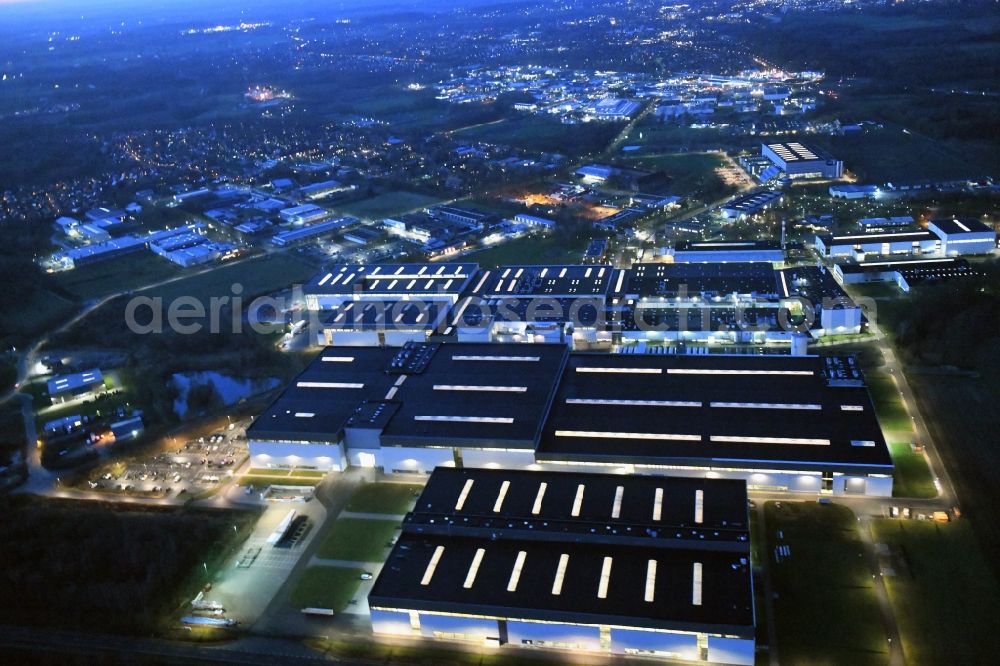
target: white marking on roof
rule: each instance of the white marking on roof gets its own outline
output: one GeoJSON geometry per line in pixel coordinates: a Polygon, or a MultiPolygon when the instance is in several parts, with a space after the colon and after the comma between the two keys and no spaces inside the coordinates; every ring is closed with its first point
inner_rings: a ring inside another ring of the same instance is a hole
{"type": "Polygon", "coordinates": [[[315,413],[311,412],[297,412],[293,415],[298,418],[311,418],[315,417],[315,413]]]}
{"type": "Polygon", "coordinates": [[[425,586],[429,585],[439,561],[445,549],[444,546],[437,546],[428,564],[422,579],[421,581],[421,585],[425,586]]]}
{"type": "Polygon", "coordinates": [[[644,601],[649,602],[653,602],[655,593],[656,571],[657,569],[657,560],[648,560],[645,586],[644,601]]]}
{"type": "Polygon", "coordinates": [[[611,519],[618,519],[620,516],[622,502],[623,498],[624,488],[623,486],[617,486],[616,489],[611,515],[611,519]]]}
{"type": "Polygon", "coordinates": [[[527,387],[523,386],[508,386],[486,385],[456,385],[434,384],[432,390],[443,391],[480,392],[495,392],[518,393],[523,393],[527,391],[527,387]]]}
{"type": "Polygon", "coordinates": [[[603,560],[597,595],[598,598],[603,599],[607,597],[608,586],[609,584],[613,558],[607,555],[603,560]]]}
{"type": "Polygon", "coordinates": [[[669,407],[701,407],[703,403],[696,401],[678,401],[644,400],[608,399],[594,398],[566,398],[566,404],[594,405],[617,406],[646,406],[669,407]]]}
{"type": "Polygon", "coordinates": [[[461,511],[474,484],[474,479],[468,479],[465,483],[455,505],[455,511],[461,511]]]}
{"type": "Polygon", "coordinates": [[[307,381],[300,381],[295,385],[300,388],[311,388],[334,389],[362,389],[365,385],[361,383],[329,382],[307,381]]]}
{"type": "Polygon", "coordinates": [[[477,549],[462,587],[469,589],[473,586],[479,568],[485,553],[485,549],[481,548],[477,549]]]}
{"type": "Polygon", "coordinates": [[[562,588],[564,578],[569,559],[569,555],[565,553],[562,553],[558,563],[552,588],[552,595],[560,595],[562,588]]]}
{"type": "Polygon", "coordinates": [[[695,562],[693,565],[692,603],[692,605],[698,606],[702,605],[702,584],[703,568],[701,562],[695,562]]]}
{"type": "Polygon", "coordinates": [[[611,432],[599,431],[565,430],[555,430],[555,436],[562,437],[574,437],[608,439],[656,440],[683,441],[702,441],[701,435],[658,433],[611,432]]]}
{"type": "Polygon", "coordinates": [[[768,376],[810,376],[814,375],[814,371],[786,370],[749,370],[727,369],[682,368],[671,368],[666,371],[670,374],[705,375],[745,375],[768,376]]]}
{"type": "Polygon", "coordinates": [[[472,293],[478,293],[489,276],[491,271],[486,271],[474,289],[472,293]]]}
{"type": "Polygon", "coordinates": [[[526,557],[526,551],[519,551],[512,570],[507,587],[507,591],[515,593],[526,557]]]}
{"type": "Polygon", "coordinates": [[[576,368],[576,372],[581,373],[594,373],[617,374],[662,374],[662,368],[616,367],[602,367],[582,366],[576,368]]]}
{"type": "Polygon", "coordinates": [[[769,444],[808,445],[821,445],[826,446],[830,445],[830,439],[812,438],[792,438],[770,437],[744,436],[718,436],[714,435],[710,437],[710,441],[724,443],[746,443],[769,444]]]}
{"type": "Polygon", "coordinates": [[[328,281],[332,278],[333,274],[332,273],[328,273],[319,281],[318,286],[323,286],[328,281]]]}
{"type": "Polygon", "coordinates": [[[547,482],[541,482],[532,507],[531,511],[533,515],[537,515],[541,512],[542,503],[547,487],[547,482]]]}
{"type": "Polygon", "coordinates": [[[703,522],[704,504],[704,492],[701,488],[695,491],[694,522],[699,524],[703,522]]]}
{"type": "Polygon", "coordinates": [[[585,489],[585,484],[579,484],[575,496],[571,512],[571,516],[576,517],[580,516],[585,489]]]}
{"type": "Polygon", "coordinates": [[[454,355],[451,360],[458,361],[476,361],[499,362],[535,362],[540,361],[541,357],[537,356],[511,356],[489,355],[454,355]]]}
{"type": "Polygon", "coordinates": [[[657,521],[661,520],[662,512],[662,505],[664,494],[663,488],[656,488],[655,491],[652,518],[653,521],[657,521]]]}
{"type": "Polygon", "coordinates": [[[804,403],[755,403],[733,402],[711,402],[709,407],[718,408],[759,409],[775,409],[798,410],[821,410],[822,406],[818,404],[804,403]]]}
{"type": "Polygon", "coordinates": [[[510,487],[510,482],[506,480],[502,482],[496,501],[493,508],[493,513],[498,513],[502,510],[502,506],[510,487]]]}
{"type": "Polygon", "coordinates": [[[515,420],[510,417],[467,416],[429,415],[418,415],[413,418],[416,421],[443,422],[480,423],[501,424],[512,424],[515,420]]]}

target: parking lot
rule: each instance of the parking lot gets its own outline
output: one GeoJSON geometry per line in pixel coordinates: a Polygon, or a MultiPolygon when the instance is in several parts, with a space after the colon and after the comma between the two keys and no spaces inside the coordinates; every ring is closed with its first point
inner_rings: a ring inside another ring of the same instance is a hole
{"type": "Polygon", "coordinates": [[[246,422],[234,422],[196,438],[184,440],[180,437],[170,438],[166,450],[148,457],[116,462],[102,466],[90,474],[82,489],[160,498],[195,496],[215,489],[233,477],[234,470],[240,466],[247,457],[245,433],[246,422]]]}

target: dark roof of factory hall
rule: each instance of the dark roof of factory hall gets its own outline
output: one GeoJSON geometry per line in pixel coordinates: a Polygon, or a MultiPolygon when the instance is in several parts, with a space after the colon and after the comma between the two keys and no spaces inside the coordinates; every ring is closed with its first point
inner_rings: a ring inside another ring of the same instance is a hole
{"type": "Polygon", "coordinates": [[[746,547],[746,492],[744,482],[548,472],[513,472],[506,470],[436,468],[369,595],[369,606],[540,620],[748,634],[754,622],[749,556],[746,547]],[[671,532],[679,522],[693,524],[697,506],[714,526],[732,517],[731,534],[742,536],[741,551],[726,549],[725,544],[691,537],[684,547],[676,547],[678,541],[649,537],[631,538],[626,529],[671,532]],[[486,519],[497,524],[487,535],[480,526],[486,519]],[[653,519],[659,489],[662,512],[653,519]],[[523,523],[518,530],[505,526],[516,521],[523,523]],[[541,495],[538,514],[530,513],[541,495]],[[621,518],[610,517],[619,504],[621,518]],[[525,520],[536,526],[525,530],[525,520]],[[429,521],[446,520],[447,526],[429,521]],[[578,523],[579,530],[565,527],[578,523]]]}

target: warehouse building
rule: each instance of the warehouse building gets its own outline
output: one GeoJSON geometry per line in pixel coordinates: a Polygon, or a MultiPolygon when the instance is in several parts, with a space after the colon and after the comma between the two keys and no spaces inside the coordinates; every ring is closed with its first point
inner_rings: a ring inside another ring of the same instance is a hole
{"type": "Polygon", "coordinates": [[[755,489],[841,494],[892,495],[892,463],[861,374],[852,358],[797,356],[570,354],[565,344],[537,344],[412,343],[398,350],[375,347],[327,348],[247,430],[254,467],[341,469],[351,466],[382,468],[387,473],[428,473],[438,466],[646,473],[743,479],[755,489]]]}
{"type": "Polygon", "coordinates": [[[577,343],[611,339],[604,325],[608,294],[614,282],[622,280],[625,271],[605,265],[555,265],[551,266],[509,266],[480,272],[473,281],[474,286],[465,293],[454,309],[450,327],[445,330],[445,335],[455,335],[459,341],[546,342],[577,343]]]}
{"type": "Polygon", "coordinates": [[[308,224],[319,221],[331,216],[331,212],[313,204],[303,204],[301,205],[282,209],[279,213],[279,217],[283,222],[295,225],[299,225],[308,224]]]}
{"type": "Polygon", "coordinates": [[[981,221],[975,218],[950,218],[932,220],[928,225],[928,229],[939,237],[942,243],[941,252],[947,256],[952,256],[974,254],[985,254],[995,251],[997,244],[997,235],[994,230],[981,221]]]}
{"type": "Polygon", "coordinates": [[[687,262],[705,263],[718,262],[767,262],[780,263],[784,261],[784,253],[780,245],[776,242],[759,240],[751,241],[704,241],[700,242],[683,240],[677,242],[667,255],[672,257],[674,262],[682,263],[687,262]]]}
{"type": "Polygon", "coordinates": [[[332,270],[321,273],[303,287],[307,305],[310,310],[328,310],[348,301],[357,300],[377,301],[416,300],[456,302],[478,270],[478,265],[473,263],[415,263],[411,264],[387,264],[369,265],[345,264],[334,266],[332,270]]]}
{"type": "Polygon", "coordinates": [[[97,368],[79,373],[58,376],[48,380],[47,387],[49,396],[53,404],[60,404],[82,398],[95,397],[105,392],[106,388],[102,372],[97,368]]]}
{"type": "Polygon", "coordinates": [[[796,142],[784,142],[780,143],[763,143],[761,148],[763,156],[767,158],[790,179],[812,178],[835,179],[843,176],[843,162],[835,159],[825,152],[813,146],[809,146],[796,142]]]}
{"type": "Polygon", "coordinates": [[[368,597],[375,633],[465,641],[482,645],[565,650],[731,664],[754,664],[755,631],[746,488],[742,481],[479,469],[437,469],[430,477],[368,597]]]}
{"type": "Polygon", "coordinates": [[[823,257],[838,258],[852,258],[861,261],[870,256],[876,257],[905,254],[926,255],[938,255],[941,251],[941,239],[929,230],[906,228],[884,229],[878,233],[822,234],[815,236],[816,251],[823,257]]]}
{"type": "Polygon", "coordinates": [[[919,284],[939,283],[955,279],[974,277],[982,275],[980,271],[974,268],[964,259],[957,257],[942,257],[944,258],[914,259],[895,261],[878,261],[838,264],[834,265],[832,270],[837,280],[844,284],[854,284],[874,282],[895,282],[903,292],[909,292],[912,287],[919,284]]]}
{"type": "Polygon", "coordinates": [[[740,219],[754,215],[767,209],[776,202],[780,202],[782,195],[780,191],[764,189],[759,189],[733,198],[722,206],[721,213],[725,219],[740,219]]]}

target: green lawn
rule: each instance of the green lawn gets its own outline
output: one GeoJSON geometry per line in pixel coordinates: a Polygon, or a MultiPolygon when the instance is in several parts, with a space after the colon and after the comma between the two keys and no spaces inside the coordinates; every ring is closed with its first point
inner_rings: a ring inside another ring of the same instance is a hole
{"type": "Polygon", "coordinates": [[[547,152],[558,152],[570,155],[583,155],[601,152],[622,129],[624,123],[609,123],[599,122],[580,124],[563,124],[557,120],[537,115],[524,114],[498,122],[482,124],[455,132],[455,138],[459,140],[481,141],[547,152]]]}
{"type": "Polygon", "coordinates": [[[415,501],[415,493],[422,491],[423,485],[413,484],[387,483],[383,482],[367,484],[358,489],[351,498],[346,507],[347,511],[366,513],[401,514],[408,512],[412,507],[415,501]]]}
{"type": "Polygon", "coordinates": [[[727,191],[727,187],[715,172],[716,169],[726,165],[725,159],[715,153],[679,153],[644,156],[629,162],[638,168],[664,171],[671,179],[670,189],[673,194],[714,198],[721,196],[727,191]]]}
{"type": "Polygon", "coordinates": [[[870,570],[862,556],[863,548],[854,513],[842,505],[824,505],[808,502],[781,502],[780,510],[773,501],[765,504],[767,548],[776,598],[774,602],[778,654],[781,662],[791,664],[885,664],[888,658],[887,643],[883,630],[870,570]],[[777,559],[774,548],[782,544],[790,547],[790,554],[777,559]]]}
{"type": "Polygon", "coordinates": [[[482,268],[490,268],[502,265],[571,264],[580,264],[588,241],[584,239],[575,240],[568,243],[551,234],[550,236],[529,236],[498,244],[489,248],[466,255],[468,260],[477,262],[482,268]]]}
{"type": "Polygon", "coordinates": [[[896,576],[885,579],[899,627],[907,662],[913,664],[994,664],[1000,645],[1000,634],[997,630],[997,619],[1000,615],[1000,588],[983,556],[970,524],[964,520],[947,524],[919,521],[880,519],[871,523],[876,541],[890,545],[896,576]]]}
{"type": "Polygon", "coordinates": [[[396,215],[432,206],[442,201],[436,197],[405,191],[395,191],[377,195],[371,198],[346,204],[336,209],[341,213],[364,219],[379,219],[389,216],[396,215]]]}
{"type": "Polygon", "coordinates": [[[145,296],[163,298],[165,306],[174,300],[183,296],[195,296],[205,304],[213,296],[233,296],[233,286],[239,284],[242,288],[241,296],[245,305],[255,297],[290,287],[294,284],[306,281],[318,271],[317,267],[299,256],[287,252],[256,257],[226,265],[207,272],[188,277],[141,292],[145,296]]]}
{"type": "Polygon", "coordinates": [[[323,559],[336,559],[367,562],[375,562],[382,561],[389,542],[396,533],[399,523],[391,520],[370,520],[346,518],[340,518],[335,523],[318,549],[317,556],[323,559]]]}
{"type": "Polygon", "coordinates": [[[893,490],[893,497],[922,498],[937,497],[937,492],[929,466],[924,455],[913,451],[910,443],[891,443],[889,447],[895,468],[893,490]]]}
{"type": "Polygon", "coordinates": [[[117,292],[132,290],[182,274],[182,268],[150,252],[139,252],[123,260],[111,260],[77,268],[67,272],[55,274],[53,278],[56,284],[71,293],[84,300],[98,298],[117,292]]]}
{"type": "Polygon", "coordinates": [[[313,566],[305,569],[289,596],[288,604],[296,609],[309,608],[328,608],[336,612],[342,611],[354,597],[360,583],[361,569],[320,566],[313,566]]]}
{"type": "Polygon", "coordinates": [[[241,486],[247,486],[252,485],[256,487],[261,487],[273,485],[283,486],[317,486],[323,477],[314,477],[306,478],[296,477],[290,478],[286,475],[257,473],[248,473],[238,478],[237,484],[241,486]]]}
{"type": "Polygon", "coordinates": [[[883,429],[889,431],[912,432],[912,422],[902,402],[898,388],[893,377],[882,372],[869,372],[866,376],[866,381],[873,401],[878,419],[883,429]]]}

